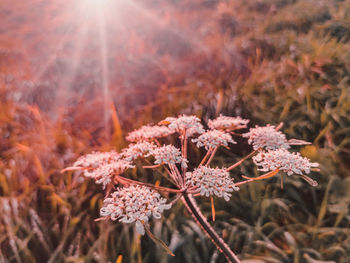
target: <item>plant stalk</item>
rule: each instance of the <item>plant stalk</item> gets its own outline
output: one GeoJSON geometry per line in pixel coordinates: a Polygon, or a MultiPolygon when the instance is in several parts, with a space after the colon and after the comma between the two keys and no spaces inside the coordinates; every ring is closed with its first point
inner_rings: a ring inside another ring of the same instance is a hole
{"type": "Polygon", "coordinates": [[[209,237],[211,240],[215,245],[220,252],[224,254],[229,263],[240,263],[240,260],[238,258],[225,242],[217,233],[214,229],[209,223],[201,212],[195,200],[192,195],[193,194],[184,193],[182,197],[182,200],[185,205],[187,209],[195,220],[196,222],[209,237]]]}

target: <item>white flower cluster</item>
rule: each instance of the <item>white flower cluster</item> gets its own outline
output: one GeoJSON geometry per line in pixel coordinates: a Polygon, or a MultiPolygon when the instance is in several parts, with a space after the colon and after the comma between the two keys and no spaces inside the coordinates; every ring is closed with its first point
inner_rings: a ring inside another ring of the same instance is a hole
{"type": "Polygon", "coordinates": [[[156,148],[156,146],[154,143],[145,141],[142,141],[135,144],[132,144],[130,145],[122,151],[121,156],[126,160],[131,162],[135,160],[140,157],[145,156],[150,152],[156,148]]]}
{"type": "Polygon", "coordinates": [[[186,172],[186,180],[187,184],[193,186],[197,186],[200,194],[201,195],[209,197],[210,196],[215,195],[219,197],[223,197],[228,202],[234,189],[235,191],[240,190],[234,184],[233,180],[225,169],[216,168],[212,168],[204,166],[197,167],[193,172],[186,172]]]}
{"type": "Polygon", "coordinates": [[[229,142],[230,143],[236,144],[237,143],[233,140],[231,135],[222,131],[218,130],[210,130],[202,134],[197,138],[196,139],[192,139],[192,142],[196,143],[197,147],[201,147],[204,146],[206,150],[213,149],[217,147],[222,145],[227,147],[229,142]]]}
{"type": "Polygon", "coordinates": [[[73,167],[80,167],[84,168],[83,171],[84,176],[89,178],[93,178],[97,184],[102,184],[104,189],[107,184],[111,183],[114,174],[120,174],[129,168],[133,168],[134,167],[129,161],[121,159],[121,155],[114,151],[110,152],[95,152],[85,155],[81,157],[74,163],[73,167]]]}
{"type": "Polygon", "coordinates": [[[254,163],[261,168],[258,170],[265,172],[272,171],[278,169],[285,172],[289,175],[296,174],[303,175],[303,173],[310,173],[311,167],[317,167],[320,165],[317,163],[312,163],[308,158],[300,156],[300,153],[292,153],[285,149],[279,149],[275,150],[270,150],[266,152],[260,152],[255,156],[253,158],[254,163]]]}
{"type": "Polygon", "coordinates": [[[250,128],[249,132],[244,134],[243,133],[243,137],[248,138],[248,143],[253,145],[254,150],[256,150],[260,148],[264,148],[267,150],[273,150],[281,148],[287,149],[291,147],[289,145],[285,135],[281,132],[280,131],[276,131],[275,126],[272,126],[268,125],[264,127],[260,127],[256,126],[255,128],[250,128]]]}
{"type": "Polygon", "coordinates": [[[126,140],[133,142],[143,141],[147,141],[158,138],[165,137],[173,133],[173,131],[167,127],[165,126],[160,126],[156,125],[154,126],[150,126],[146,125],[129,133],[127,137],[126,136],[126,140]]]}
{"type": "MultiPolygon", "coordinates": [[[[146,125],[129,133],[126,139],[132,143],[119,154],[115,151],[107,152],[94,152],[81,157],[74,163],[74,166],[63,170],[81,170],[86,177],[93,178],[97,184],[102,184],[104,189],[108,185],[108,193],[114,183],[123,182],[122,177],[116,177],[135,165],[131,163],[140,157],[154,157],[154,166],[144,166],[144,168],[155,168],[162,164],[169,165],[168,172],[177,186],[177,189],[170,189],[165,187],[159,188],[165,191],[182,193],[182,189],[187,188],[189,193],[193,193],[208,197],[216,196],[229,201],[233,191],[239,191],[237,185],[255,180],[248,180],[235,185],[228,171],[236,167],[251,155],[232,165],[228,169],[208,167],[216,151],[212,151],[206,166],[201,165],[190,172],[186,172],[187,164],[187,142],[184,137],[188,138],[197,135],[192,141],[198,147],[203,147],[208,151],[215,149],[220,146],[228,146],[229,143],[236,144],[232,137],[230,132],[240,129],[247,128],[249,121],[240,117],[230,117],[221,115],[216,119],[207,121],[210,130],[205,131],[199,119],[195,116],[180,115],[176,118],[169,117],[154,126],[146,125]],[[184,152],[172,145],[157,146],[158,142],[154,139],[165,137],[178,132],[181,140],[181,148],[184,152]],[[182,165],[182,172],[174,166],[178,164],[182,165]]],[[[287,150],[292,145],[304,145],[310,143],[300,140],[287,140],[285,135],[281,132],[276,130],[274,126],[267,125],[263,127],[256,126],[243,135],[258,153],[253,159],[259,171],[267,172],[274,171],[278,169],[288,175],[297,174],[312,185],[317,185],[317,182],[305,175],[309,173],[313,167],[318,167],[318,163],[313,163],[307,158],[303,157],[298,153],[292,153],[287,150]]],[[[158,220],[164,211],[171,208],[171,204],[157,192],[141,183],[125,178],[130,185],[117,188],[109,197],[105,198],[103,206],[100,210],[100,215],[125,223],[135,223],[137,231],[143,235],[145,231],[145,225],[152,216],[158,220]]],[[[257,179],[265,179],[270,176],[262,176],[257,179]]],[[[209,156],[210,152],[204,158],[201,163],[209,156]]]]}
{"type": "Polygon", "coordinates": [[[187,168],[187,162],[189,161],[182,157],[180,150],[175,147],[172,145],[165,145],[161,147],[158,147],[153,150],[147,155],[145,156],[154,156],[155,160],[154,164],[173,164],[180,163],[183,168],[187,168]]]}
{"type": "Polygon", "coordinates": [[[119,188],[111,194],[111,197],[104,199],[104,206],[100,210],[100,216],[109,216],[113,220],[118,220],[124,223],[131,223],[136,222],[136,229],[142,236],[145,232],[143,223],[147,222],[152,215],[156,220],[160,218],[163,211],[171,208],[171,204],[166,204],[166,199],[162,198],[160,194],[144,186],[132,185],[127,187],[119,188]]]}
{"type": "Polygon", "coordinates": [[[118,175],[124,172],[128,169],[134,167],[130,162],[122,159],[108,163],[106,163],[96,168],[84,171],[84,174],[86,177],[93,178],[97,184],[102,184],[104,189],[110,182],[111,184],[112,180],[112,179],[114,175],[118,175]]]}
{"type": "Polygon", "coordinates": [[[119,160],[120,157],[118,153],[114,151],[109,151],[111,152],[93,152],[80,157],[78,159],[73,165],[74,167],[91,168],[96,168],[104,164],[119,160]]]}
{"type": "Polygon", "coordinates": [[[194,135],[195,134],[199,134],[204,133],[204,129],[198,117],[194,116],[180,115],[182,116],[176,117],[178,118],[170,117],[166,118],[162,123],[168,123],[169,125],[168,124],[169,129],[170,129],[177,132],[181,134],[185,132],[186,130],[186,137],[190,137],[194,135]]]}
{"type": "Polygon", "coordinates": [[[213,120],[209,120],[208,123],[209,128],[214,129],[229,131],[245,128],[246,128],[248,123],[249,123],[249,120],[243,119],[240,117],[232,117],[220,115],[220,116],[213,120]]]}

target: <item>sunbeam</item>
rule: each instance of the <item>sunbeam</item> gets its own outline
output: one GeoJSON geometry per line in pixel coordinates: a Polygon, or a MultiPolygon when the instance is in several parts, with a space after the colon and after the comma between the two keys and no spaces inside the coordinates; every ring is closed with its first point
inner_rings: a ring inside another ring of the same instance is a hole
{"type": "MultiPolygon", "coordinates": [[[[106,7],[106,1],[94,1],[99,3],[97,7],[100,8],[97,10],[98,16],[99,44],[100,42],[100,56],[102,84],[103,94],[104,112],[104,116],[105,134],[107,140],[110,133],[109,118],[109,108],[110,102],[109,93],[109,81],[110,83],[109,74],[108,56],[107,43],[105,13],[103,7],[106,7]]],[[[94,0],[89,0],[92,1],[94,0]]]]}

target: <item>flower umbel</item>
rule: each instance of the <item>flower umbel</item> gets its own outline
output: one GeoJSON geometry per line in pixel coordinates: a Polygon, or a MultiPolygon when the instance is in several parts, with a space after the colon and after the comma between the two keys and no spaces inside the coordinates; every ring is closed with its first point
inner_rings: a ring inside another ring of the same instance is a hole
{"type": "Polygon", "coordinates": [[[254,163],[261,168],[258,170],[265,172],[272,171],[278,169],[287,173],[288,175],[297,174],[301,175],[305,173],[307,174],[311,172],[311,168],[320,166],[318,163],[312,163],[308,158],[300,156],[300,153],[292,153],[285,149],[279,149],[275,150],[270,150],[266,152],[262,151],[255,156],[253,158],[254,163]]]}
{"type": "Polygon", "coordinates": [[[260,148],[264,148],[267,150],[273,150],[281,148],[287,149],[290,148],[290,147],[287,140],[285,135],[281,132],[276,130],[274,125],[272,126],[268,125],[264,127],[260,127],[256,126],[255,128],[250,128],[249,132],[244,134],[243,133],[243,137],[248,138],[248,143],[253,145],[254,150],[256,150],[260,148]]]}
{"type": "Polygon", "coordinates": [[[213,149],[214,149],[219,146],[228,146],[228,143],[236,144],[236,142],[232,139],[231,135],[222,131],[218,130],[210,130],[202,134],[197,138],[196,139],[192,139],[192,142],[196,143],[197,147],[202,147],[204,146],[206,150],[213,149]]]}
{"type": "Polygon", "coordinates": [[[119,174],[123,173],[127,169],[133,167],[129,161],[123,160],[119,154],[114,151],[109,152],[95,152],[85,155],[81,157],[75,162],[73,166],[82,168],[84,176],[89,178],[93,178],[97,184],[102,184],[105,189],[106,185],[112,182],[112,174],[119,174]]]}
{"type": "Polygon", "coordinates": [[[200,123],[200,119],[195,116],[192,116],[182,115],[176,118],[172,117],[170,117],[166,118],[162,123],[169,124],[168,127],[172,130],[181,134],[183,134],[186,130],[186,137],[190,137],[194,135],[195,134],[199,134],[204,133],[204,130],[202,124],[200,123]]]}
{"type": "Polygon", "coordinates": [[[124,223],[131,223],[136,222],[136,230],[143,236],[145,232],[143,223],[148,221],[151,216],[157,219],[160,218],[163,211],[171,208],[171,204],[166,204],[166,199],[162,198],[159,193],[144,186],[132,185],[127,187],[119,188],[111,194],[111,197],[104,199],[104,206],[100,210],[101,216],[109,216],[113,220],[118,220],[124,223]]]}
{"type": "Polygon", "coordinates": [[[75,167],[88,168],[92,169],[97,168],[102,165],[115,161],[119,160],[120,157],[118,153],[114,151],[109,151],[111,152],[93,152],[80,157],[78,159],[73,165],[75,167]]]}
{"type": "Polygon", "coordinates": [[[128,169],[134,167],[130,162],[121,159],[113,162],[102,165],[97,168],[92,170],[88,170],[84,171],[84,175],[87,177],[93,178],[97,184],[102,184],[104,189],[110,182],[111,184],[114,175],[118,175],[124,172],[128,169]]]}
{"type": "Polygon", "coordinates": [[[147,156],[154,156],[155,160],[154,164],[173,164],[180,163],[182,167],[187,168],[187,164],[188,160],[182,157],[181,152],[181,151],[172,145],[163,145],[165,146],[155,148],[155,149],[150,152],[147,156]]]}
{"type": "Polygon", "coordinates": [[[240,117],[231,117],[220,115],[220,116],[213,120],[209,120],[208,123],[209,128],[214,129],[228,131],[232,131],[234,130],[246,128],[248,123],[249,123],[249,120],[243,119],[240,117]]]}
{"type": "Polygon", "coordinates": [[[192,172],[186,172],[186,180],[187,184],[193,186],[198,187],[198,192],[202,195],[208,197],[214,195],[218,197],[223,197],[228,202],[234,189],[235,191],[239,190],[239,188],[235,186],[233,180],[230,176],[226,169],[214,168],[210,168],[205,166],[201,166],[197,168],[192,172]]]}
{"type": "Polygon", "coordinates": [[[133,142],[144,141],[148,141],[159,138],[168,136],[173,133],[173,131],[167,127],[155,125],[156,126],[151,126],[145,125],[147,126],[142,126],[142,127],[129,133],[127,137],[126,136],[126,140],[133,142]]]}
{"type": "Polygon", "coordinates": [[[135,144],[132,144],[130,145],[122,151],[121,156],[123,156],[124,159],[131,162],[135,160],[140,157],[142,157],[146,155],[150,152],[156,148],[156,146],[154,143],[145,141],[142,141],[135,144]]]}

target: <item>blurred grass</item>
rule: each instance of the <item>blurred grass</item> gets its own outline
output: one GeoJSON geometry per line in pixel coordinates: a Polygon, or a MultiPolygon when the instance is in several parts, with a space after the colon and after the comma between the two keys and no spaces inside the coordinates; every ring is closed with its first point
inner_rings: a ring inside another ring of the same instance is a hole
{"type": "MultiPolygon", "coordinates": [[[[130,129],[149,122],[155,123],[163,117],[182,113],[195,114],[205,120],[221,113],[251,118],[251,125],[284,122],[283,130],[288,137],[311,141],[314,145],[301,148],[302,154],[320,163],[321,172],[310,175],[319,182],[319,187],[313,188],[295,177],[285,177],[282,191],[279,177],[242,187],[228,203],[215,199],[216,216],[215,227],[245,262],[307,262],[350,262],[350,214],[349,210],[350,194],[350,47],[348,43],[348,25],[350,21],[350,1],[323,1],[251,0],[246,1],[229,1],[222,7],[218,6],[220,29],[215,43],[225,40],[237,47],[245,62],[243,73],[231,72],[230,65],[213,56],[210,66],[201,68],[190,78],[180,75],[162,86],[151,103],[120,118],[113,104],[110,108],[113,128],[109,138],[101,138],[98,113],[93,106],[89,112],[75,108],[74,122],[62,115],[57,121],[50,121],[36,106],[15,102],[9,97],[10,89],[3,84],[0,89],[0,213],[0,262],[224,262],[224,258],[216,252],[213,246],[179,204],[164,215],[164,220],[151,222],[153,233],[167,243],[176,256],[169,257],[147,237],[139,238],[128,225],[102,221],[95,222],[104,195],[99,187],[73,174],[60,175],[59,170],[71,164],[79,155],[95,150],[119,149],[124,145],[122,128],[130,129]]],[[[213,163],[218,166],[231,163],[249,152],[248,145],[244,144],[231,150],[222,149],[213,163]]],[[[252,176],[258,174],[250,162],[231,174],[237,178],[242,174],[252,176]]],[[[199,199],[200,204],[208,218],[212,218],[210,200],[199,199]]],[[[155,180],[151,173],[131,171],[131,175],[155,180]]],[[[198,163],[200,151],[191,149],[194,158],[198,163]]]]}

